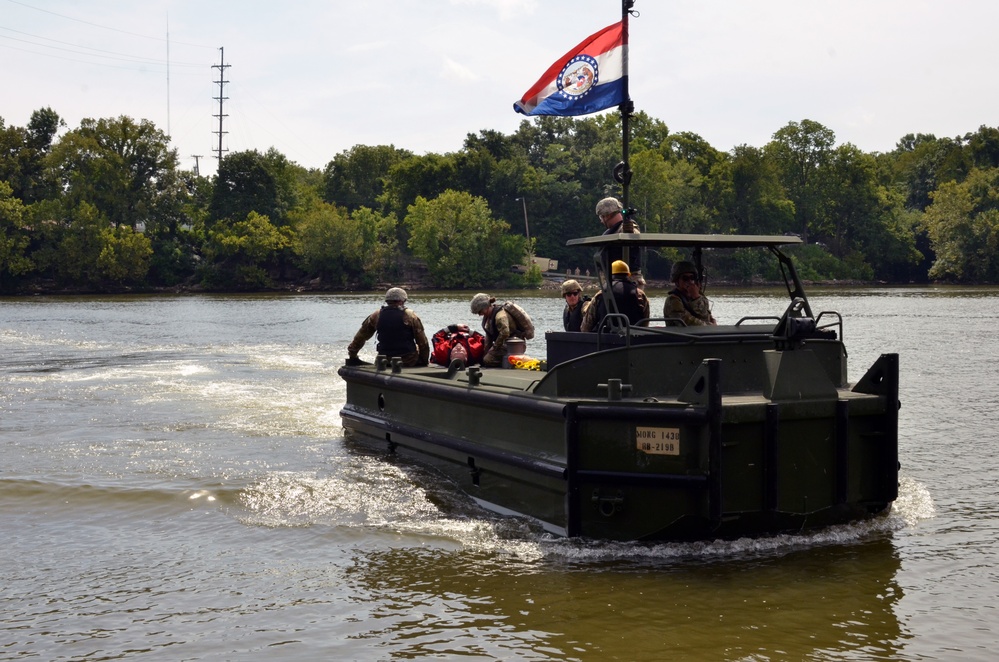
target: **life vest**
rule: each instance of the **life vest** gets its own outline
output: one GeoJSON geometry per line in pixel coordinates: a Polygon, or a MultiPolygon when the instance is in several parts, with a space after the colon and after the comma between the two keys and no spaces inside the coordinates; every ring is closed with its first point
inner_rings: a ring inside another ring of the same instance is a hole
{"type": "Polygon", "coordinates": [[[482,321],[482,327],[486,337],[490,343],[494,341],[498,334],[495,322],[495,316],[500,309],[498,306],[493,306],[488,314],[484,315],[482,321]]]}
{"type": "MultiPolygon", "coordinates": [[[[611,284],[611,290],[619,313],[627,316],[631,325],[635,325],[644,318],[644,312],[641,307],[638,295],[638,286],[629,280],[614,279],[611,284]]],[[[596,315],[597,323],[593,330],[596,331],[600,329],[604,318],[607,314],[607,309],[604,303],[604,296],[600,296],[596,315]]]]}
{"type": "Polygon", "coordinates": [[[667,302],[669,296],[676,296],[680,301],[687,312],[693,317],[702,321],[706,324],[710,323],[711,315],[710,310],[700,312],[694,309],[690,301],[680,290],[675,288],[668,293],[667,298],[667,302]]]}
{"type": "Polygon", "coordinates": [[[381,307],[377,324],[377,342],[376,349],[379,354],[391,357],[396,356],[400,357],[417,351],[414,333],[412,327],[405,324],[405,307],[388,305],[381,307]]]}
{"type": "Polygon", "coordinates": [[[453,332],[445,327],[434,334],[431,339],[432,349],[430,361],[438,365],[449,366],[453,349],[457,346],[463,347],[467,356],[465,363],[469,366],[480,363],[485,353],[485,337],[477,331],[466,333],[459,331],[453,332]]]}
{"type": "Polygon", "coordinates": [[[590,296],[582,295],[574,309],[570,310],[568,305],[565,306],[563,313],[563,326],[565,331],[577,332],[580,331],[583,314],[583,310],[586,303],[590,301],[590,296]]]}

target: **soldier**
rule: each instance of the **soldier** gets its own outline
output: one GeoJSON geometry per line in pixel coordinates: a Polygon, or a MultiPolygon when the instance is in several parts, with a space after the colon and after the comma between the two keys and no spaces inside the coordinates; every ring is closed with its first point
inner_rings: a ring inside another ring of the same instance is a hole
{"type": "Polygon", "coordinates": [[[484,293],[478,293],[472,298],[470,305],[471,313],[483,316],[482,326],[487,340],[486,344],[487,350],[481,364],[485,367],[497,367],[502,366],[506,354],[508,338],[524,338],[523,332],[512,315],[506,311],[502,305],[496,304],[495,299],[484,293]]]}
{"type": "MultiPolygon", "coordinates": [[[[639,227],[634,221],[631,214],[634,210],[624,210],[619,200],[613,197],[607,197],[598,202],[595,209],[596,214],[605,228],[603,235],[611,235],[621,233],[640,233],[639,227]]],[[[646,283],[641,271],[640,253],[635,252],[630,257],[631,264],[634,268],[631,275],[633,280],[639,287],[644,288],[646,283]]],[[[607,259],[612,261],[624,259],[621,249],[610,249],[607,255],[607,259]]]]}
{"type": "Polygon", "coordinates": [[[691,261],[679,261],[673,264],[671,272],[671,280],[675,286],[669,293],[664,304],[663,316],[667,319],[678,319],[683,321],[686,326],[707,325],[718,325],[712,314],[710,301],[700,293],[700,285],[696,266],[691,261]]]}
{"type": "Polygon", "coordinates": [[[430,347],[422,322],[415,312],[405,307],[408,296],[403,288],[393,287],[388,290],[385,297],[386,305],[366,318],[348,347],[348,364],[355,364],[359,362],[357,354],[364,345],[366,341],[377,333],[378,337],[376,347],[378,354],[393,357],[401,357],[403,366],[427,366],[429,361],[430,347]]]}
{"type": "MultiPolygon", "coordinates": [[[[625,225],[625,220],[621,203],[615,197],[607,197],[598,202],[595,209],[597,215],[605,228],[604,235],[615,234],[628,231],[625,225]]],[[[632,231],[638,232],[637,226],[632,224],[632,231]]]]}
{"type": "MultiPolygon", "coordinates": [[[[650,307],[648,299],[643,290],[631,280],[628,264],[621,260],[615,260],[611,266],[612,277],[610,289],[613,295],[618,312],[627,316],[631,325],[648,326],[648,319],[650,315],[650,307]]],[[[605,292],[598,292],[585,308],[580,330],[586,332],[599,330],[604,318],[609,312],[604,304],[603,299],[605,292]]]]}
{"type": "Polygon", "coordinates": [[[582,295],[581,287],[576,280],[571,279],[564,282],[561,287],[562,295],[566,302],[563,314],[563,323],[565,331],[577,332],[581,330],[582,317],[585,304],[590,301],[590,298],[582,295]]]}

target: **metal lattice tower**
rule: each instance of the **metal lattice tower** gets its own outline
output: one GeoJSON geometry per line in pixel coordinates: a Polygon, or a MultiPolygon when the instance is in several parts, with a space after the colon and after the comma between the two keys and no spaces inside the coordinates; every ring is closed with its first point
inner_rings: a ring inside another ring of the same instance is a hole
{"type": "Polygon", "coordinates": [[[219,85],[219,96],[212,98],[219,102],[219,113],[212,116],[218,118],[219,124],[218,130],[212,132],[218,134],[218,145],[216,158],[221,161],[223,152],[228,150],[223,148],[223,137],[227,132],[223,130],[223,119],[228,116],[223,113],[223,102],[229,98],[224,95],[224,85],[229,82],[225,78],[225,70],[232,65],[224,64],[224,47],[220,47],[220,63],[217,65],[212,65],[212,68],[217,68],[220,72],[218,81],[212,81],[219,85]]]}

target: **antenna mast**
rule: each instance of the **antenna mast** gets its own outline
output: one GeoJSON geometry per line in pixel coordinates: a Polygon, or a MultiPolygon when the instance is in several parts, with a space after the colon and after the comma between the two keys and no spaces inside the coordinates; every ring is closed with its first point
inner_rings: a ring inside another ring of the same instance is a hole
{"type": "Polygon", "coordinates": [[[219,80],[213,81],[219,85],[219,96],[212,98],[219,101],[219,113],[212,116],[218,118],[219,122],[219,126],[218,130],[212,132],[218,134],[218,145],[216,158],[221,161],[223,152],[228,150],[223,148],[223,137],[227,132],[223,130],[223,119],[228,116],[223,113],[223,102],[229,98],[224,96],[224,85],[229,82],[225,78],[225,70],[231,66],[224,63],[224,47],[220,47],[220,64],[211,66],[220,70],[219,80]]]}
{"type": "Polygon", "coordinates": [[[167,116],[167,135],[170,136],[170,48],[169,25],[169,14],[167,13],[166,46],[166,68],[167,116]]]}
{"type": "Polygon", "coordinates": [[[624,100],[619,107],[622,123],[622,160],[614,172],[615,179],[622,185],[623,193],[623,205],[627,210],[630,205],[629,189],[632,175],[629,159],[630,155],[630,121],[634,111],[634,104],[630,97],[629,90],[629,17],[636,0],[622,0],[623,46],[624,50],[623,63],[623,94],[624,100]]]}

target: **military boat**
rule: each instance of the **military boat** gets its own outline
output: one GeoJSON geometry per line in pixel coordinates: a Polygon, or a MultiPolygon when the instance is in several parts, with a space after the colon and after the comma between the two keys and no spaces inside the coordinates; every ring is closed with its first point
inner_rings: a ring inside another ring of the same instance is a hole
{"type": "Polygon", "coordinates": [[[397,357],[378,356],[372,365],[344,366],[338,371],[348,387],[341,415],[346,438],[382,452],[413,457],[438,468],[481,505],[496,512],[531,517],[556,535],[618,540],[682,541],[793,533],[874,516],[888,509],[898,495],[898,355],[883,353],[855,384],[848,381],[842,315],[828,310],[814,314],[792,261],[781,247],[801,242],[797,237],[626,233],[571,240],[568,245],[593,250],[603,292],[609,292],[611,258],[652,248],[689,251],[701,274],[704,251],[757,248],[776,258],[788,297],[786,308],[770,317],[747,317],[729,325],[685,327],[679,320],[653,318],[644,326],[630,326],[627,316],[615,314],[612,296],[605,296],[611,310],[597,333],[547,332],[543,371],[462,366],[405,368],[397,357]]]}

